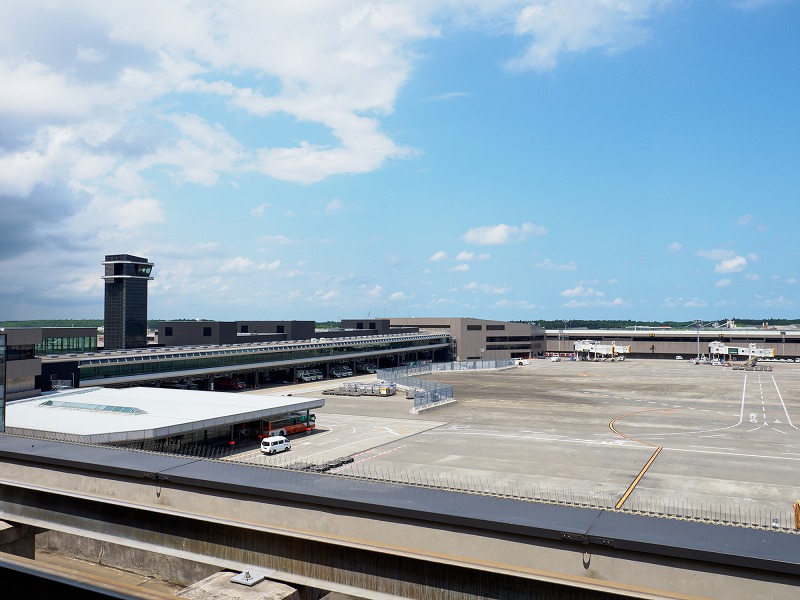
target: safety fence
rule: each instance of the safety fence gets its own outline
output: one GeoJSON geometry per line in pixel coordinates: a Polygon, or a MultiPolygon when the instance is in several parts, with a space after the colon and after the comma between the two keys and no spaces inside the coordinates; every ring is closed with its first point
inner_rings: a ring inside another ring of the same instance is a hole
{"type": "Polygon", "coordinates": [[[420,378],[419,376],[444,371],[485,370],[494,370],[513,367],[513,360],[473,360],[467,361],[440,363],[422,363],[389,369],[379,369],[377,378],[391,382],[403,387],[407,390],[407,397],[413,398],[415,411],[431,408],[454,401],[452,386],[447,385],[420,378]]]}

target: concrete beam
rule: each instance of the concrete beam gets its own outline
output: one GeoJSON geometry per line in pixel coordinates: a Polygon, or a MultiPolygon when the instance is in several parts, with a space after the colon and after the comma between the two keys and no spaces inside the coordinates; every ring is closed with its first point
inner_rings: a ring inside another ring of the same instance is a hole
{"type": "MultiPolygon", "coordinates": [[[[379,600],[397,596],[450,600],[496,588],[512,590],[521,597],[556,597],[559,589],[574,588],[634,598],[686,598],[706,595],[709,589],[727,600],[742,600],[765,596],[777,600],[795,598],[799,578],[789,574],[745,569],[672,556],[644,554],[565,535],[562,539],[549,539],[470,526],[437,523],[410,517],[382,515],[366,511],[180,484],[165,478],[154,480],[117,475],[61,467],[0,461],[0,511],[19,522],[166,554],[238,571],[256,567],[272,579],[379,600]]],[[[221,474],[230,472],[234,465],[214,464],[221,474]]]]}
{"type": "Polygon", "coordinates": [[[23,524],[0,521],[0,552],[34,560],[35,554],[35,536],[46,530],[23,524]]]}

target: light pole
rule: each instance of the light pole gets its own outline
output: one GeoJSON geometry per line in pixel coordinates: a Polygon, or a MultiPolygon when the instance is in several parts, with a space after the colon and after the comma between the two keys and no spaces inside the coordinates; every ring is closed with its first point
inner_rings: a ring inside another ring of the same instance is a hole
{"type": "Polygon", "coordinates": [[[700,363],[700,330],[704,323],[700,320],[695,320],[693,325],[697,327],[697,362],[700,363]]]}

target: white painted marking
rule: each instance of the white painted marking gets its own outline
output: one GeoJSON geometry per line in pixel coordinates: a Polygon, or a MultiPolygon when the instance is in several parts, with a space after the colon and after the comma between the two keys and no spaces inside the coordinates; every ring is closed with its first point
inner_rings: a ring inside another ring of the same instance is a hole
{"type": "Polygon", "coordinates": [[[683,448],[666,448],[671,452],[681,452],[694,453],[707,454],[722,455],[744,457],[749,458],[766,459],[779,460],[800,461],[800,457],[796,458],[779,456],[763,455],[736,453],[717,452],[713,451],[694,450],[683,448]]]}
{"type": "Polygon", "coordinates": [[[785,435],[788,435],[788,433],[778,429],[774,427],[772,427],[772,431],[773,430],[777,432],[781,433],[785,435]]]}
{"type": "Polygon", "coordinates": [[[771,376],[780,400],[782,406],[787,417],[788,422],[791,427],[797,430],[798,428],[792,422],[787,410],[783,399],[774,376],[771,376]]]}

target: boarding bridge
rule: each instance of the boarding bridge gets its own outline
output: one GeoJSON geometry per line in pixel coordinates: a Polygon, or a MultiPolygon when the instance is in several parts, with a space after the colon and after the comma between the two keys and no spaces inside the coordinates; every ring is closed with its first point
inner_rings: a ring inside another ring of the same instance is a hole
{"type": "Polygon", "coordinates": [[[712,356],[720,356],[735,357],[739,356],[749,358],[774,358],[775,354],[774,348],[758,348],[753,342],[746,347],[729,346],[719,341],[714,341],[709,343],[709,354],[712,356]]]}
{"type": "Polygon", "coordinates": [[[595,360],[609,358],[616,360],[623,360],[625,355],[631,352],[631,345],[618,345],[613,342],[611,344],[598,342],[593,340],[583,340],[574,343],[575,354],[579,359],[588,360],[595,360]]]}

